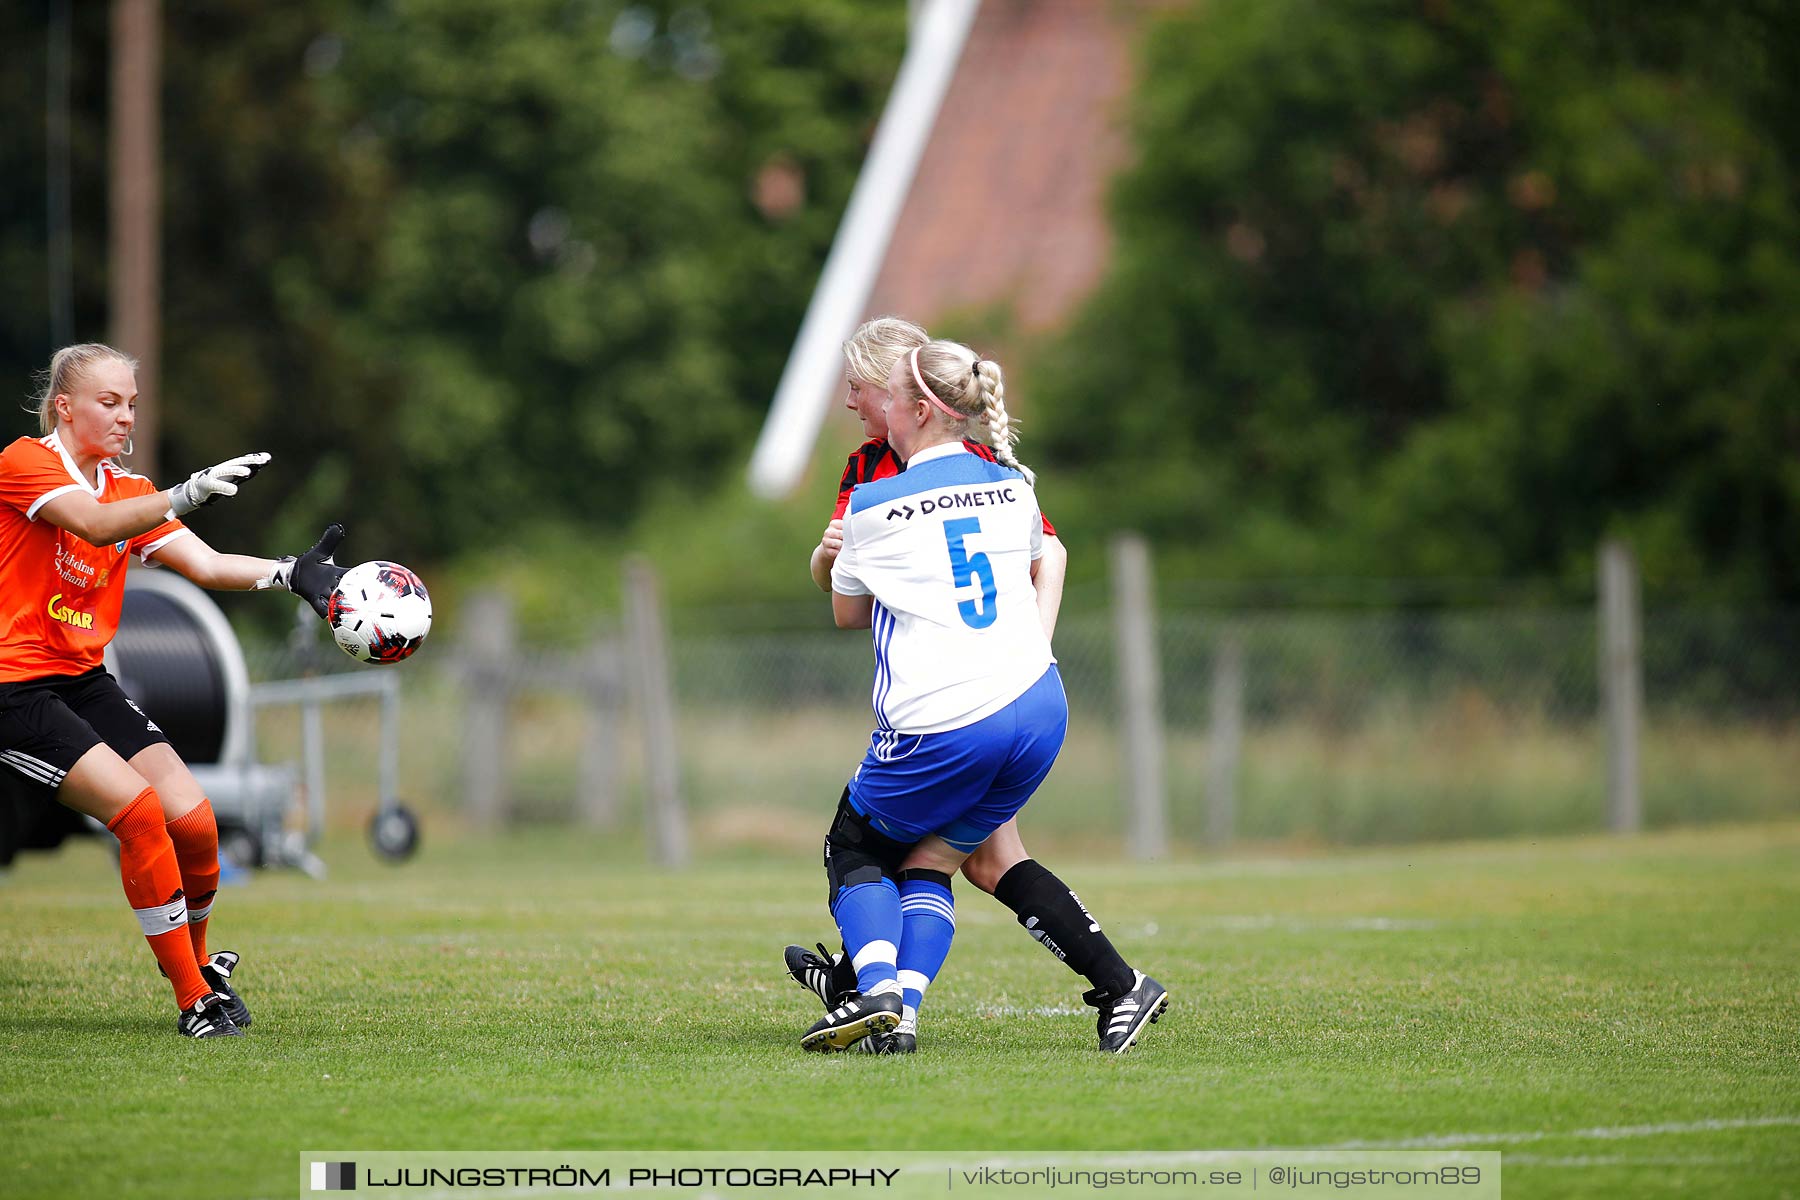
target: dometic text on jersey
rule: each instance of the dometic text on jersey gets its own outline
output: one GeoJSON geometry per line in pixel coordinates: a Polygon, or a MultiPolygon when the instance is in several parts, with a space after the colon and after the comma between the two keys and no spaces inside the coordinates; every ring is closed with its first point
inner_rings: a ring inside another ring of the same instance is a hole
{"type": "Polygon", "coordinates": [[[1018,498],[1012,486],[964,493],[946,493],[934,498],[920,498],[917,508],[909,504],[894,507],[887,512],[886,519],[891,520],[898,518],[909,520],[916,515],[927,516],[940,511],[959,508],[983,507],[1017,502],[1018,498]]]}

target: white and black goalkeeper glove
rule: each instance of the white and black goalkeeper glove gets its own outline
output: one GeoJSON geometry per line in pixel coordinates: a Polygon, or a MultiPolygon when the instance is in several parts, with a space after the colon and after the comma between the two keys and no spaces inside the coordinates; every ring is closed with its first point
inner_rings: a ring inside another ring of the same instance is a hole
{"type": "Polygon", "coordinates": [[[170,505],[167,519],[184,516],[222,496],[236,495],[238,481],[246,481],[270,461],[271,456],[264,451],[238,457],[194,473],[183,483],[167,490],[166,494],[170,505]]]}
{"type": "Polygon", "coordinates": [[[258,590],[284,586],[306,601],[321,618],[326,618],[330,596],[348,569],[337,565],[332,557],[345,532],[342,524],[333,524],[327,528],[315,546],[299,557],[284,557],[276,561],[269,574],[256,582],[258,590]]]}

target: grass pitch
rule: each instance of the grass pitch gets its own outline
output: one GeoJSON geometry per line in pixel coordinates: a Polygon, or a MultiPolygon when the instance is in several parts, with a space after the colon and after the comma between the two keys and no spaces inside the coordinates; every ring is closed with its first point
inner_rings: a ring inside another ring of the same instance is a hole
{"type": "Polygon", "coordinates": [[[8,1196],[291,1196],[298,1151],[310,1149],[1206,1149],[1442,1145],[1504,1150],[1507,1196],[1794,1195],[1800,1169],[1800,822],[1697,832],[1129,866],[1048,859],[1083,895],[1125,953],[1172,989],[1172,1010],[1128,1057],[1100,1056],[1079,980],[1032,943],[996,903],[961,885],[957,947],[927,1002],[921,1054],[911,1060],[802,1054],[796,1043],[818,1006],[782,973],[781,945],[824,936],[823,881],[813,860],[715,862],[669,876],[634,863],[634,847],[539,832],[496,841],[429,839],[418,861],[388,868],[350,840],[328,845],[329,881],[266,872],[220,894],[211,941],[245,954],[239,978],[256,1020],[248,1038],[195,1044],[175,1036],[173,1004],[124,906],[112,861],[95,841],[25,858],[0,879],[0,1139],[8,1196]]]}

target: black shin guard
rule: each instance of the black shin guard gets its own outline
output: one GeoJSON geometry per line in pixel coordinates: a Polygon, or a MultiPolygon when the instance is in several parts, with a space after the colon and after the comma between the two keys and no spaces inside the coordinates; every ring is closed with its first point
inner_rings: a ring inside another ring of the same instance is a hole
{"type": "MultiPolygon", "coordinates": [[[[846,785],[824,843],[824,864],[828,885],[827,908],[834,906],[841,889],[888,878],[898,880],[900,864],[911,846],[888,837],[872,827],[867,818],[856,812],[849,802],[849,789],[846,785]]],[[[854,991],[858,985],[855,967],[846,951],[833,964],[832,985],[840,992],[854,991]]]]}
{"type": "Polygon", "coordinates": [[[840,889],[887,878],[897,881],[901,864],[912,845],[897,841],[874,828],[867,817],[856,812],[849,800],[849,790],[846,786],[824,842],[823,862],[828,882],[828,905],[834,905],[840,889]]]}
{"type": "Polygon", "coordinates": [[[994,896],[1014,912],[1022,926],[1047,949],[1099,989],[1119,996],[1133,987],[1135,973],[1115,949],[1078,897],[1055,875],[1034,860],[1027,859],[1010,868],[994,888],[994,896]]]}

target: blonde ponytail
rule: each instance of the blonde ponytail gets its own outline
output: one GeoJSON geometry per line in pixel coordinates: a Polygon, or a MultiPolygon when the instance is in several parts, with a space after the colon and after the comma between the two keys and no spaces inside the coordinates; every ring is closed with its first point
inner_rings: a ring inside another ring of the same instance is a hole
{"type": "Polygon", "coordinates": [[[1035,485],[1035,473],[1018,460],[1014,448],[1019,437],[1004,404],[1004,383],[1001,370],[997,362],[978,358],[971,366],[972,382],[982,405],[982,418],[988,435],[987,440],[1000,463],[1020,472],[1028,484],[1035,485]]]}

